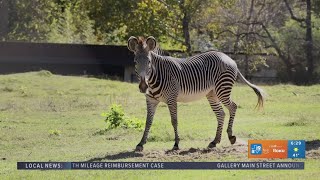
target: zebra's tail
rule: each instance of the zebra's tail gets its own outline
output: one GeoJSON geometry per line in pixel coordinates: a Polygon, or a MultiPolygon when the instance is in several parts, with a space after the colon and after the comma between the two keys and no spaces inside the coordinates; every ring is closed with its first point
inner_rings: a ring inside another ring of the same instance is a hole
{"type": "Polygon", "coordinates": [[[238,69],[238,75],[240,79],[253,89],[256,94],[258,97],[258,102],[256,106],[256,109],[258,106],[258,110],[259,109],[263,108],[264,100],[266,95],[264,91],[262,89],[255,85],[251,83],[247,80],[245,78],[238,69]]]}

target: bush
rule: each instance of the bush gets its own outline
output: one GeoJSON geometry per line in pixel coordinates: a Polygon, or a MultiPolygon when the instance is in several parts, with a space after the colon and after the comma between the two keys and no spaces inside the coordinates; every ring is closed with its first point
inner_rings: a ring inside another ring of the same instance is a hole
{"type": "Polygon", "coordinates": [[[125,119],[124,124],[123,122],[122,127],[127,129],[130,128],[136,129],[140,131],[144,130],[143,129],[143,124],[139,119],[135,118],[130,118],[132,119],[125,119]]]}
{"type": "Polygon", "coordinates": [[[125,115],[124,111],[121,105],[114,104],[110,107],[110,111],[106,113],[104,113],[100,114],[104,117],[105,117],[105,121],[107,124],[106,130],[113,129],[120,127],[127,129],[132,128],[132,129],[143,130],[143,124],[139,119],[135,118],[130,118],[126,116],[125,115]]]}
{"type": "Polygon", "coordinates": [[[46,70],[42,70],[37,73],[39,76],[45,77],[49,77],[53,75],[52,74],[50,71],[46,70]]]}
{"type": "Polygon", "coordinates": [[[61,135],[61,131],[59,130],[50,130],[49,132],[49,136],[60,136],[61,135]]]}

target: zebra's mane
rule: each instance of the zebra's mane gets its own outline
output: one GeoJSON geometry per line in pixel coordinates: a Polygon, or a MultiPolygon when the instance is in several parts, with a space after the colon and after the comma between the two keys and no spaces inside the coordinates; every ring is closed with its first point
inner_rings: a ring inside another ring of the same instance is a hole
{"type": "Polygon", "coordinates": [[[170,56],[170,54],[166,51],[162,50],[157,44],[157,47],[151,52],[153,52],[158,55],[161,56],[170,56]]]}

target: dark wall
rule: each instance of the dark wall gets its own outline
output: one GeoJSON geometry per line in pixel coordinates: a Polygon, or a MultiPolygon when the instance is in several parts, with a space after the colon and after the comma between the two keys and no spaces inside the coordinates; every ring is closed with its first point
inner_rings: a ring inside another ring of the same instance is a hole
{"type": "Polygon", "coordinates": [[[101,64],[64,64],[38,63],[1,63],[0,66],[0,74],[5,74],[18,73],[43,70],[48,70],[53,73],[55,74],[68,75],[102,75],[107,74],[111,76],[116,76],[123,77],[124,67],[120,66],[101,64]]]}
{"type": "Polygon", "coordinates": [[[100,75],[105,74],[123,77],[124,71],[124,67],[133,65],[133,54],[127,50],[127,47],[123,46],[90,45],[59,44],[37,43],[26,43],[4,42],[0,42],[0,74],[18,73],[20,72],[37,71],[43,69],[48,70],[56,74],[71,75],[81,75],[85,74],[92,75],[100,75]]]}

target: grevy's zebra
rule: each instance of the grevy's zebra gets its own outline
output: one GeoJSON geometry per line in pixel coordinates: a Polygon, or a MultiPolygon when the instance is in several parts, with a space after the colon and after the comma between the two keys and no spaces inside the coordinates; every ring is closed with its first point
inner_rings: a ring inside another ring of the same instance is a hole
{"type": "Polygon", "coordinates": [[[134,60],[136,65],[135,69],[140,82],[139,85],[140,92],[145,93],[147,106],[147,117],[145,129],[143,136],[140,142],[136,147],[136,151],[143,151],[143,146],[146,142],[156,108],[159,102],[163,102],[167,104],[171,115],[171,120],[175,134],[175,143],[173,149],[175,150],[179,149],[179,140],[177,116],[177,102],[187,102],[196,100],[206,95],[212,109],[216,113],[218,124],[215,139],[209,144],[209,148],[215,147],[220,142],[225,114],[222,107],[221,103],[229,110],[230,116],[227,132],[231,144],[236,143],[236,137],[232,135],[232,126],[237,106],[230,98],[231,89],[238,76],[248,85],[254,90],[258,97],[258,102],[257,106],[262,107],[264,99],[263,92],[260,88],[247,81],[239,71],[235,62],[229,57],[222,52],[212,51],[193,56],[185,59],[182,59],[158,55],[161,54],[156,45],[156,41],[153,37],[143,38],[130,37],[128,41],[128,49],[135,54],[134,60]]]}

